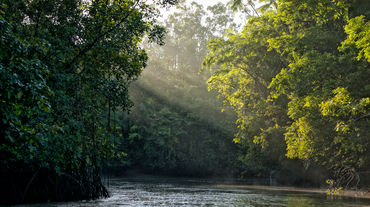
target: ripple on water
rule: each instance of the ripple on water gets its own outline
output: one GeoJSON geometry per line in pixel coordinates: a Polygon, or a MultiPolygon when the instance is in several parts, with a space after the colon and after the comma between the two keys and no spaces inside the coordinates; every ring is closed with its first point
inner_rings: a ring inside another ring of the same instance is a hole
{"type": "Polygon", "coordinates": [[[49,203],[29,205],[20,205],[16,207],[89,207],[93,206],[102,207],[139,207],[164,206],[169,207],[176,206],[187,207],[193,206],[242,207],[263,207],[267,206],[278,207],[286,206],[291,207],[301,206],[303,207],[314,206],[319,207],[370,206],[370,201],[362,199],[345,199],[345,198],[334,200],[327,199],[325,195],[305,193],[293,193],[273,191],[233,188],[229,186],[228,189],[210,185],[205,186],[203,181],[198,182],[194,179],[190,182],[185,182],[182,180],[171,179],[170,181],[163,179],[142,180],[138,179],[133,180],[127,179],[118,179],[112,181],[109,187],[112,196],[108,198],[91,201],[86,201],[62,203],[49,203]]]}

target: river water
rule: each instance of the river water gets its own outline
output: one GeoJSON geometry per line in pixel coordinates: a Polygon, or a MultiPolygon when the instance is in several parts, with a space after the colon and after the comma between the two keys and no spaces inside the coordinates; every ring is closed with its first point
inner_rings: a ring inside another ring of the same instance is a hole
{"type": "Polygon", "coordinates": [[[111,179],[107,185],[112,197],[90,201],[86,201],[59,203],[47,203],[27,205],[17,205],[17,207],[88,207],[92,206],[103,207],[125,207],[164,206],[168,207],[175,206],[208,206],[231,207],[265,207],[269,206],[276,207],[286,206],[293,207],[305,207],[312,206],[319,207],[370,206],[370,200],[343,197],[334,199],[330,198],[323,194],[313,193],[306,193],[290,191],[277,191],[242,188],[238,185],[234,184],[229,184],[225,187],[217,183],[199,179],[159,178],[129,178],[111,179]]]}

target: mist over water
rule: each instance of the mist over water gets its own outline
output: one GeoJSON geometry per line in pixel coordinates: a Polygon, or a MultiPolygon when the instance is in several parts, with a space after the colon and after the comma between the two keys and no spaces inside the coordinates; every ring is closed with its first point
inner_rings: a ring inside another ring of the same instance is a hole
{"type": "Polygon", "coordinates": [[[263,190],[243,189],[237,184],[230,185],[226,188],[218,187],[217,183],[206,180],[191,178],[181,178],[151,177],[147,178],[128,178],[114,179],[110,181],[109,187],[111,194],[110,198],[91,201],[85,201],[62,203],[49,203],[29,205],[20,205],[15,207],[87,207],[91,206],[108,207],[117,207],[121,206],[129,207],[152,206],[221,206],[247,207],[251,206],[260,207],[270,206],[279,207],[286,206],[290,207],[305,206],[327,207],[366,206],[370,206],[370,200],[349,198],[340,198],[332,199],[323,194],[304,193],[294,192],[286,192],[263,190]]]}

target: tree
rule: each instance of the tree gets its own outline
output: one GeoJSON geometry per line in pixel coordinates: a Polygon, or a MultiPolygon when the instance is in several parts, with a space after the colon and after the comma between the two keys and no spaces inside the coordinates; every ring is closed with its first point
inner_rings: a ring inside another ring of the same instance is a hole
{"type": "MultiPolygon", "coordinates": [[[[13,1],[3,0],[1,4],[0,16],[1,30],[1,71],[3,80],[1,91],[2,133],[6,138],[1,144],[0,156],[6,167],[5,172],[20,171],[19,177],[33,175],[27,180],[19,183],[21,192],[9,192],[14,201],[4,200],[4,202],[22,202],[33,199],[47,200],[51,199],[55,200],[91,198],[109,195],[100,180],[99,170],[100,162],[107,156],[112,156],[121,153],[116,151],[109,137],[118,135],[107,124],[106,111],[114,110],[119,107],[126,111],[131,105],[128,96],[128,85],[140,75],[142,68],[146,66],[147,56],[144,50],[139,45],[143,40],[144,34],[148,35],[150,41],[163,45],[164,28],[156,24],[158,12],[154,7],[142,1],[95,0],[91,1],[74,0],[32,1],[19,0],[13,1]],[[37,190],[37,181],[41,185],[42,190],[37,190]]],[[[176,1],[155,1],[153,5],[164,6],[176,3],[176,1]]],[[[11,180],[7,184],[12,185],[11,180]]],[[[6,184],[1,188],[7,188],[6,184]]]]}
{"type": "Polygon", "coordinates": [[[263,13],[269,10],[277,10],[278,6],[277,0],[257,0],[259,1],[253,0],[248,0],[245,2],[242,0],[231,0],[228,2],[228,6],[234,11],[240,11],[251,16],[257,16],[261,13],[263,13]],[[257,8],[256,6],[256,3],[261,5],[257,8]]]}
{"type": "MultiPolygon", "coordinates": [[[[341,2],[322,1],[318,2],[314,1],[299,2],[293,1],[284,1],[279,6],[278,12],[281,13],[281,20],[291,28],[288,33],[270,41],[270,45],[277,50],[289,60],[289,65],[281,70],[271,83],[271,87],[282,93],[287,94],[290,98],[288,113],[293,122],[285,135],[287,143],[287,156],[293,158],[295,157],[308,160],[312,159],[324,165],[335,172],[338,185],[350,186],[359,182],[359,175],[355,173],[367,167],[369,135],[367,118],[368,108],[369,91],[365,86],[369,84],[369,66],[367,61],[356,62],[352,52],[337,49],[342,42],[343,49],[351,36],[345,41],[346,34],[343,29],[348,19],[348,10],[351,5],[341,2]],[[358,118],[364,116],[363,120],[358,118]]],[[[346,26],[348,34],[350,26],[346,26]]],[[[355,20],[349,20],[350,25],[355,20]]]]}
{"type": "Polygon", "coordinates": [[[265,12],[260,16],[250,18],[242,34],[231,34],[227,39],[216,39],[209,43],[210,52],[203,62],[204,66],[215,71],[209,82],[210,88],[216,90],[238,113],[239,134],[236,141],[248,139],[263,145],[266,131],[275,127],[280,130],[280,136],[274,136],[279,140],[284,137],[287,147],[286,157],[294,159],[298,158],[309,164],[313,161],[332,171],[338,185],[346,186],[357,185],[360,179],[359,172],[366,171],[369,157],[369,133],[368,129],[369,119],[369,63],[367,59],[368,41],[368,26],[366,9],[369,5],[361,1],[305,1],[286,0],[279,1],[276,12],[265,12]],[[264,120],[262,126],[258,120],[264,120]]]}
{"type": "Polygon", "coordinates": [[[217,38],[212,40],[208,45],[210,52],[203,62],[203,67],[212,71],[212,75],[208,81],[209,90],[216,90],[225,103],[230,104],[234,111],[236,111],[238,118],[236,122],[239,130],[235,138],[235,142],[245,142],[247,152],[251,156],[244,156],[245,163],[251,168],[276,168],[279,163],[284,157],[284,144],[283,139],[284,127],[289,121],[286,115],[286,110],[285,105],[287,101],[286,97],[281,97],[275,100],[270,100],[270,94],[272,90],[268,88],[269,84],[275,75],[279,73],[281,67],[285,64],[285,60],[274,50],[269,50],[268,40],[278,35],[280,31],[274,27],[274,14],[271,12],[262,16],[249,18],[248,22],[241,34],[235,34],[231,33],[225,38],[217,38]],[[252,166],[253,160],[258,157],[265,157],[262,160],[266,161],[264,167],[252,166]],[[255,148],[254,143],[263,147],[262,151],[255,148]]]}

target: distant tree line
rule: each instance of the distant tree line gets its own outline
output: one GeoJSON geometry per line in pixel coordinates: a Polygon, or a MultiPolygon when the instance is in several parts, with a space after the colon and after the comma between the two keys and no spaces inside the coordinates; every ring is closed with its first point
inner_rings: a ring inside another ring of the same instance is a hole
{"type": "Polygon", "coordinates": [[[167,31],[164,47],[153,44],[143,44],[149,56],[148,65],[141,76],[130,88],[130,96],[134,105],[129,113],[119,111],[115,123],[126,133],[120,141],[119,145],[127,154],[125,162],[113,162],[111,167],[117,173],[122,173],[122,169],[139,169],[148,173],[189,176],[231,175],[236,174],[234,167],[239,146],[232,142],[235,129],[234,125],[235,115],[230,109],[222,113],[222,102],[218,100],[216,94],[208,92],[206,82],[210,74],[199,75],[203,58],[207,53],[207,42],[217,36],[221,36],[227,28],[237,26],[233,22],[233,12],[220,3],[206,9],[199,4],[182,2],[177,5],[177,10],[162,23],[167,31]]]}

